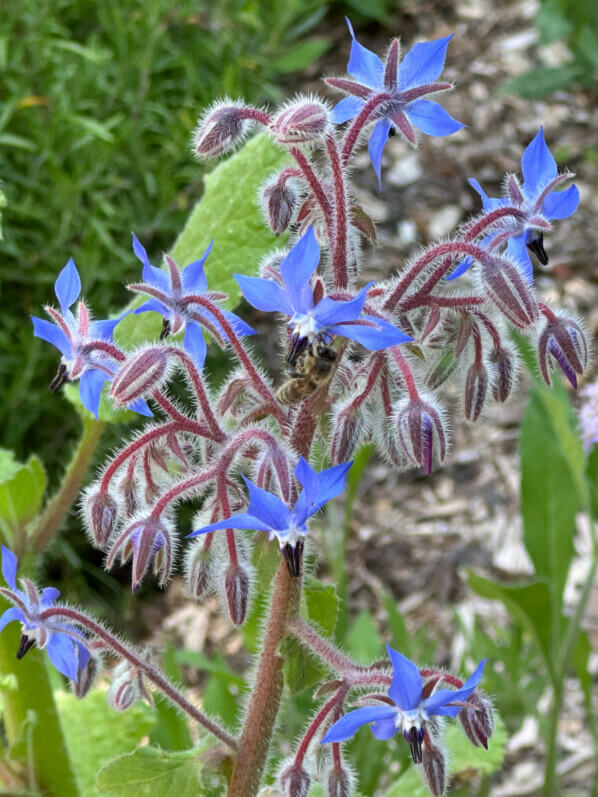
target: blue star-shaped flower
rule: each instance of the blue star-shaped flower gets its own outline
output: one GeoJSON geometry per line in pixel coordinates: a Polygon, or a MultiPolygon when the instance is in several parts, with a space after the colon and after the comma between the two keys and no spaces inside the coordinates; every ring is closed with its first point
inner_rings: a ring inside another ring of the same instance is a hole
{"type": "Polygon", "coordinates": [[[259,310],[266,312],[281,312],[289,316],[288,325],[294,340],[306,339],[311,343],[315,338],[340,335],[360,343],[370,350],[380,350],[412,339],[389,323],[377,317],[361,315],[367,291],[371,284],[362,289],[356,297],[347,301],[339,301],[324,297],[315,305],[310,280],[320,260],[320,250],[312,227],[310,227],[280,263],[281,286],[275,281],[235,274],[235,278],[246,300],[259,310]]]}
{"type": "Polygon", "coordinates": [[[39,593],[34,584],[28,579],[21,579],[24,591],[16,587],[17,558],[13,552],[2,545],[2,574],[9,589],[0,588],[0,593],[15,605],[5,611],[0,618],[0,632],[11,622],[16,620],[22,624],[22,635],[16,658],[22,658],[35,643],[39,649],[46,649],[53,665],[61,673],[76,682],[79,670],[85,667],[90,657],[84,638],[79,632],[58,620],[43,620],[39,617],[44,611],[52,607],[60,595],[59,589],[45,588],[39,593]]]}
{"type": "Polygon", "coordinates": [[[287,559],[291,575],[300,575],[300,559],[303,546],[303,539],[308,535],[307,520],[334,497],[340,494],[344,489],[346,475],[353,462],[343,463],[317,473],[302,456],[295,469],[295,475],[303,488],[292,509],[278,497],[260,488],[244,477],[249,493],[249,504],[247,512],[238,514],[211,524],[191,533],[188,537],[193,537],[220,529],[246,529],[268,532],[270,540],[276,538],[287,559]]]}
{"type": "Polygon", "coordinates": [[[382,154],[391,129],[399,131],[412,146],[416,144],[415,127],[427,135],[440,136],[450,135],[465,126],[454,119],[438,103],[422,98],[427,95],[451,89],[453,84],[436,81],[443,70],[447,46],[453,35],[428,42],[419,43],[413,46],[403,59],[399,61],[399,41],[394,39],[384,63],[377,55],[360,44],[356,39],[351,23],[346,19],[353,40],[347,72],[356,80],[337,78],[326,78],[328,84],[350,95],[339,102],[332,112],[332,120],[339,124],[357,117],[367,102],[377,95],[384,95],[380,104],[373,112],[370,121],[377,120],[369,140],[369,154],[381,186],[381,166],[382,154]]]}
{"type": "MultiPolygon", "coordinates": [[[[533,266],[527,250],[533,251],[543,265],[548,265],[548,258],[543,245],[543,233],[551,230],[551,221],[569,218],[576,210],[579,203],[579,191],[575,184],[560,192],[553,189],[574,176],[568,173],[558,174],[556,162],[544,140],[543,129],[542,127],[522,155],[521,164],[524,181],[521,187],[514,175],[508,176],[506,184],[506,196],[499,198],[489,197],[476,179],[468,181],[481,197],[484,211],[489,212],[498,208],[508,206],[517,208],[523,213],[519,219],[510,218],[483,240],[482,245],[486,246],[499,235],[508,241],[506,252],[519,266],[529,282],[533,282],[533,266]]],[[[464,273],[473,263],[472,258],[466,258],[448,278],[454,279],[464,273]]]]}
{"type": "MultiPolygon", "coordinates": [[[[213,244],[213,240],[200,259],[191,263],[180,271],[174,261],[167,255],[165,259],[169,270],[168,274],[151,265],[146,251],[133,232],[133,251],[143,265],[143,285],[130,285],[130,289],[153,296],[136,310],[135,314],[150,311],[159,313],[165,320],[165,334],[176,334],[184,328],[185,332],[183,346],[193,358],[200,370],[203,368],[207,352],[201,324],[215,331],[218,336],[226,340],[226,336],[220,325],[207,309],[190,301],[192,295],[203,295],[212,300],[226,297],[226,295],[207,291],[207,281],[204,270],[204,263],[211,251],[213,244]],[[197,321],[200,316],[203,322],[197,321]]],[[[236,333],[241,336],[247,336],[255,334],[254,330],[234,313],[222,310],[224,315],[236,333]]]]}
{"type": "Polygon", "coordinates": [[[412,756],[415,763],[422,763],[422,744],[426,731],[426,723],[434,716],[443,716],[456,717],[463,707],[463,703],[474,691],[481,679],[486,659],[484,659],[459,690],[441,689],[434,691],[427,697],[423,697],[423,680],[418,667],[404,656],[386,645],[393,668],[393,679],[388,691],[388,696],[394,705],[365,706],[349,712],[332,725],[322,740],[322,744],[330,742],[341,742],[351,737],[361,726],[372,723],[371,730],[376,739],[387,740],[400,731],[411,747],[412,756]]]}
{"type": "MultiPolygon", "coordinates": [[[[80,380],[80,395],[83,405],[97,417],[101,391],[104,383],[113,377],[117,369],[117,363],[93,343],[112,343],[114,330],[128,311],[112,320],[92,321],[86,304],[80,300],[76,317],[70,309],[80,296],[81,290],[80,276],[74,262],[71,258],[59,274],[54,286],[60,308],[60,312],[51,307],[45,308],[54,323],[32,316],[34,335],[50,343],[60,351],[62,356],[58,372],[50,387],[52,391],[57,390],[67,380],[80,380]]],[[[145,401],[137,400],[128,406],[136,412],[151,417],[152,413],[145,401]]]]}

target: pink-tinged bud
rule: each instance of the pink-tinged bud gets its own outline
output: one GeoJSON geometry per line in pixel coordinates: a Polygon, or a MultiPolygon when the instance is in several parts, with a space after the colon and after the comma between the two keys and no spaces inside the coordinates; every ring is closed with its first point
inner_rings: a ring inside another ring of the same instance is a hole
{"type": "Polygon", "coordinates": [[[327,784],[328,793],[329,797],[350,797],[354,793],[353,788],[353,780],[350,774],[342,767],[335,767],[331,769],[328,777],[327,784]]]}
{"type": "Polygon", "coordinates": [[[213,593],[214,589],[214,560],[210,545],[206,546],[210,539],[206,536],[189,547],[185,559],[186,584],[191,597],[198,602],[202,602],[213,593]]]}
{"type": "Polygon", "coordinates": [[[226,603],[231,621],[236,626],[240,626],[244,621],[247,612],[250,582],[247,570],[241,564],[231,564],[227,569],[224,578],[224,587],[226,603]]]}
{"type": "Polygon", "coordinates": [[[375,224],[373,220],[360,205],[353,204],[350,209],[350,221],[351,225],[367,238],[375,247],[377,244],[377,234],[375,224]]]}
{"type": "Polygon", "coordinates": [[[97,676],[101,669],[101,662],[99,658],[92,654],[84,667],[78,667],[77,677],[77,681],[72,683],[73,692],[78,699],[84,698],[88,693],[96,681],[97,676]]]}
{"type": "Polygon", "coordinates": [[[100,489],[95,492],[91,492],[87,494],[84,500],[84,509],[86,522],[94,545],[101,550],[105,549],[109,539],[116,525],[118,514],[118,507],[116,502],[109,493],[100,489]]]}
{"type": "Polygon", "coordinates": [[[273,122],[273,132],[278,143],[291,146],[299,144],[315,144],[325,135],[329,126],[329,112],[324,104],[314,99],[302,99],[292,103],[278,114],[273,122]]]}
{"type": "Polygon", "coordinates": [[[310,787],[311,779],[306,771],[299,765],[293,764],[281,773],[280,780],[281,789],[283,797],[307,797],[310,787]]]}
{"type": "Polygon", "coordinates": [[[137,481],[135,478],[134,467],[129,474],[128,472],[119,483],[119,490],[122,496],[124,510],[126,517],[132,517],[137,510],[138,505],[137,494],[137,481]]]}
{"type": "Polygon", "coordinates": [[[331,426],[333,432],[331,446],[331,459],[333,464],[339,464],[350,460],[362,436],[363,428],[362,416],[359,407],[355,407],[351,400],[334,413],[334,417],[331,426]]]}
{"type": "Polygon", "coordinates": [[[121,661],[114,669],[112,675],[112,682],[108,690],[107,695],[108,703],[113,710],[120,711],[124,711],[131,707],[137,700],[141,699],[142,694],[140,686],[140,676],[137,670],[129,665],[127,661],[121,661]]]}
{"type": "Polygon", "coordinates": [[[489,257],[481,266],[481,279],[484,292],[512,324],[522,329],[535,323],[540,315],[533,287],[522,275],[520,271],[512,261],[503,257],[489,257]]]}
{"type": "Polygon", "coordinates": [[[582,375],[587,365],[588,357],[588,349],[585,336],[579,324],[571,318],[566,316],[560,316],[550,312],[538,340],[538,354],[540,369],[545,382],[549,385],[551,384],[550,372],[556,362],[574,389],[578,387],[577,377],[582,375]]]}
{"type": "Polygon", "coordinates": [[[288,181],[281,183],[276,179],[265,185],[262,194],[262,208],[264,216],[272,232],[277,236],[286,231],[292,220],[297,201],[297,195],[295,190],[291,186],[288,181]]]}
{"type": "Polygon", "coordinates": [[[464,731],[471,743],[475,746],[488,748],[488,740],[492,736],[495,724],[493,708],[491,702],[487,696],[480,692],[475,691],[467,700],[467,704],[470,704],[473,708],[462,708],[458,715],[458,719],[464,731]]]}
{"type": "Polygon", "coordinates": [[[132,590],[135,591],[141,583],[151,563],[158,578],[159,586],[164,586],[168,580],[172,567],[173,545],[172,540],[173,532],[165,523],[154,519],[150,516],[142,518],[132,523],[113,541],[107,558],[106,567],[110,570],[119,554],[122,565],[132,556],[132,590]]]}
{"type": "Polygon", "coordinates": [[[430,398],[424,400],[420,397],[416,399],[409,399],[398,406],[395,415],[399,438],[410,460],[425,469],[427,473],[431,474],[434,461],[443,462],[447,452],[447,434],[442,409],[436,406],[435,401],[430,398]]]}
{"type": "Polygon", "coordinates": [[[502,403],[506,401],[510,395],[515,382],[516,368],[517,361],[514,352],[504,346],[493,350],[490,356],[490,360],[496,368],[496,379],[493,388],[493,396],[495,400],[502,403]]]}
{"type": "Polygon", "coordinates": [[[136,399],[144,397],[158,387],[165,378],[168,366],[168,355],[164,349],[157,347],[150,347],[142,350],[130,357],[120,368],[111,385],[110,396],[116,405],[122,406],[128,404],[136,399]]]}
{"type": "Polygon", "coordinates": [[[423,779],[430,790],[435,797],[439,797],[445,794],[447,783],[447,769],[445,756],[442,750],[433,744],[427,739],[423,749],[423,758],[421,766],[423,779]]]}
{"type": "Polygon", "coordinates": [[[474,361],[468,370],[465,382],[464,397],[464,410],[466,419],[474,423],[479,417],[482,411],[486,398],[488,390],[488,371],[483,363],[478,364],[474,361]]]}
{"type": "Polygon", "coordinates": [[[425,380],[427,388],[433,391],[439,388],[451,375],[456,369],[458,362],[455,352],[451,349],[447,348],[440,356],[432,369],[426,376],[425,380]]]}
{"type": "Polygon", "coordinates": [[[219,157],[230,151],[240,144],[245,136],[249,127],[249,122],[247,118],[247,113],[244,106],[240,104],[230,104],[218,103],[209,110],[199,121],[194,136],[194,151],[199,159],[209,159],[219,157]]]}

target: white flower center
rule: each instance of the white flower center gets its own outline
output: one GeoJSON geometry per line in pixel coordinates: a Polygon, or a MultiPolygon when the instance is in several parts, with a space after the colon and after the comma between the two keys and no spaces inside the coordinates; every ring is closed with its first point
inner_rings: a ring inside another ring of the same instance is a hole
{"type": "Polygon", "coordinates": [[[289,322],[289,326],[292,327],[292,334],[304,338],[312,340],[318,330],[317,322],[312,312],[304,314],[295,313],[291,318],[289,322]]]}

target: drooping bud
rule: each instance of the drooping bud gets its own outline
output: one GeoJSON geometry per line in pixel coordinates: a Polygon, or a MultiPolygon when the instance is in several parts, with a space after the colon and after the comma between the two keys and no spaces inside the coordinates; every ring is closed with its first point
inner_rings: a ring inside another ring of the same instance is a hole
{"type": "Polygon", "coordinates": [[[118,487],[122,498],[124,511],[127,517],[132,517],[137,510],[138,502],[137,496],[138,480],[135,475],[136,457],[132,457],[129,462],[126,473],[119,483],[118,487]]]}
{"type": "Polygon", "coordinates": [[[199,159],[209,159],[219,157],[235,148],[243,139],[248,129],[249,125],[245,108],[242,104],[237,104],[226,101],[213,105],[199,121],[194,136],[194,151],[199,159]]]}
{"type": "Polygon", "coordinates": [[[535,323],[539,316],[538,306],[532,285],[525,280],[514,262],[505,257],[490,256],[482,263],[480,272],[483,290],[491,300],[512,324],[520,328],[524,328],[535,323]]]}
{"type": "Polygon", "coordinates": [[[198,602],[202,602],[213,593],[214,587],[213,576],[214,564],[209,537],[206,536],[188,547],[185,558],[185,580],[190,596],[198,602]]]}
{"type": "Polygon", "coordinates": [[[84,698],[88,693],[94,684],[98,674],[101,670],[101,661],[98,656],[91,654],[84,667],[79,666],[77,673],[77,682],[72,682],[72,688],[75,695],[78,699],[84,698]]]}
{"type": "Polygon", "coordinates": [[[472,708],[462,708],[458,715],[458,719],[465,733],[470,741],[473,745],[488,748],[488,740],[492,735],[495,723],[493,708],[491,702],[487,696],[477,690],[466,700],[467,704],[471,704],[472,708]]]}
{"type": "Polygon", "coordinates": [[[122,661],[114,668],[112,676],[112,682],[108,690],[107,695],[108,702],[111,708],[117,711],[124,711],[131,707],[137,700],[144,699],[151,703],[153,702],[151,696],[142,680],[142,674],[134,667],[126,661],[122,661]]]}
{"type": "Polygon", "coordinates": [[[424,781],[434,796],[439,797],[445,793],[447,785],[447,772],[446,759],[444,754],[440,747],[433,745],[427,738],[423,750],[422,769],[422,773],[424,781]]]}
{"type": "Polygon", "coordinates": [[[447,451],[447,434],[442,409],[436,406],[435,400],[429,397],[425,400],[420,397],[416,399],[408,399],[398,405],[395,415],[399,438],[410,460],[425,469],[427,473],[431,474],[434,461],[443,462],[447,451]]]}
{"type": "Polygon", "coordinates": [[[486,399],[488,388],[488,372],[483,362],[478,364],[474,361],[468,370],[465,382],[464,395],[464,410],[466,419],[474,423],[479,417],[483,408],[486,399]]]}
{"type": "Polygon", "coordinates": [[[98,549],[104,550],[115,527],[118,515],[118,506],[113,497],[106,491],[99,489],[93,490],[86,493],[83,504],[84,516],[91,540],[98,549]]]}
{"type": "Polygon", "coordinates": [[[274,179],[266,184],[262,192],[262,210],[267,223],[274,234],[277,236],[286,231],[290,224],[292,219],[297,200],[297,194],[293,187],[290,185],[288,180],[283,182],[278,179],[274,179]]]}
{"type": "Polygon", "coordinates": [[[492,351],[490,356],[490,360],[496,368],[496,379],[493,388],[493,396],[496,401],[501,402],[505,402],[510,395],[515,382],[516,365],[517,363],[514,352],[509,348],[502,346],[492,351]]]}
{"type": "Polygon", "coordinates": [[[329,797],[350,797],[353,793],[353,780],[349,772],[342,766],[341,767],[333,766],[328,776],[327,783],[328,793],[329,797]]]}
{"type": "Polygon", "coordinates": [[[250,582],[248,570],[240,564],[230,564],[225,573],[224,578],[224,587],[226,603],[231,621],[236,626],[242,625],[246,616],[248,604],[250,582]]]}
{"type": "Polygon", "coordinates": [[[159,576],[158,584],[163,587],[170,576],[173,550],[172,539],[173,532],[165,522],[157,520],[150,516],[133,522],[114,540],[110,548],[106,564],[107,569],[111,568],[119,554],[123,565],[132,556],[133,560],[132,569],[132,590],[136,591],[149,567],[153,561],[154,572],[159,576]]]}
{"type": "Polygon", "coordinates": [[[550,386],[551,382],[550,373],[555,362],[559,366],[570,383],[576,389],[578,385],[577,377],[582,375],[587,365],[588,357],[588,349],[585,336],[579,324],[570,317],[558,315],[547,310],[547,320],[538,340],[538,354],[540,369],[545,382],[550,386]]]}
{"type": "Polygon", "coordinates": [[[275,118],[273,122],[273,132],[278,143],[291,146],[299,144],[316,144],[328,130],[329,124],[329,111],[322,102],[311,98],[307,99],[300,98],[281,111],[275,118]]]}
{"type": "Polygon", "coordinates": [[[356,406],[352,398],[336,407],[331,425],[333,431],[331,445],[331,460],[333,464],[339,464],[350,460],[361,438],[363,430],[363,422],[360,407],[356,406]]]}
{"type": "Polygon", "coordinates": [[[307,797],[310,787],[311,779],[307,772],[299,765],[294,763],[283,771],[279,778],[283,797],[307,797]]]}
{"type": "Polygon", "coordinates": [[[168,356],[165,350],[160,347],[145,348],[131,356],[120,368],[111,385],[110,396],[116,405],[123,406],[135,400],[144,397],[158,387],[167,376],[168,356]]]}

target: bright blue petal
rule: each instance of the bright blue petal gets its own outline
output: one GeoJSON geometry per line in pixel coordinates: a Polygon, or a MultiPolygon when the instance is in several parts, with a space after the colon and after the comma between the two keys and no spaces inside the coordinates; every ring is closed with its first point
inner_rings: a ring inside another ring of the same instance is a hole
{"type": "Polygon", "coordinates": [[[398,707],[406,712],[418,707],[422,699],[422,693],[423,681],[417,666],[404,656],[387,645],[387,649],[393,668],[393,680],[388,692],[389,696],[398,707]]]}
{"type": "Polygon", "coordinates": [[[207,348],[201,327],[198,323],[192,321],[186,323],[183,347],[191,356],[199,370],[202,372],[206,357],[207,348]]]}
{"type": "Polygon", "coordinates": [[[61,328],[43,319],[31,316],[34,327],[34,336],[42,339],[56,347],[68,361],[72,356],[72,348],[69,340],[61,328]]]}
{"type": "Polygon", "coordinates": [[[332,334],[338,334],[355,341],[372,351],[380,350],[413,340],[412,338],[382,319],[362,315],[362,319],[373,323],[377,326],[358,324],[342,324],[331,327],[326,331],[332,334]]]}
{"type": "Polygon", "coordinates": [[[499,198],[491,198],[489,197],[476,179],[470,178],[468,182],[480,196],[482,200],[483,208],[486,212],[493,210],[506,204],[506,200],[499,198]]]}
{"type": "Polygon", "coordinates": [[[453,118],[442,106],[435,102],[423,99],[418,99],[405,107],[404,112],[412,124],[426,134],[434,136],[446,136],[458,131],[465,126],[453,118]]]}
{"type": "Polygon", "coordinates": [[[90,658],[90,654],[88,649],[81,643],[75,640],[76,649],[77,647],[78,663],[78,667],[82,669],[86,666],[90,658]]]}
{"type": "Polygon", "coordinates": [[[333,109],[330,115],[332,122],[337,124],[341,124],[356,117],[365,105],[365,101],[360,98],[352,96],[348,96],[339,101],[333,109]]]}
{"type": "Polygon", "coordinates": [[[387,705],[383,706],[368,706],[356,709],[346,714],[340,719],[332,725],[322,740],[322,744],[333,742],[339,742],[344,741],[352,736],[359,728],[368,723],[391,719],[396,716],[396,709],[387,705]]]}
{"type": "Polygon", "coordinates": [[[320,327],[325,327],[356,320],[360,316],[366,298],[367,292],[373,283],[370,282],[352,299],[348,301],[330,299],[329,297],[324,297],[317,305],[314,312],[314,316],[320,327]]]}
{"type": "Polygon", "coordinates": [[[524,182],[522,190],[526,198],[531,198],[557,175],[557,164],[545,142],[542,127],[523,153],[521,161],[524,182]]]}
{"type": "Polygon", "coordinates": [[[521,273],[528,283],[533,284],[533,266],[525,241],[524,234],[509,238],[506,250],[506,255],[512,259],[521,273]]]}
{"type": "Polygon", "coordinates": [[[63,316],[79,297],[81,290],[81,283],[78,271],[72,258],[67,263],[58,276],[55,282],[55,293],[60,305],[63,316]]]}
{"type": "Polygon", "coordinates": [[[239,274],[235,274],[234,277],[238,284],[242,292],[245,299],[254,307],[264,312],[274,312],[278,311],[290,316],[294,312],[288,297],[286,291],[273,281],[239,274]]]}
{"type": "Polygon", "coordinates": [[[318,490],[317,497],[313,503],[313,507],[310,514],[312,514],[319,510],[324,504],[344,491],[345,487],[346,476],[353,463],[349,462],[336,465],[324,470],[317,474],[318,482],[318,490]]]}
{"type": "Polygon", "coordinates": [[[486,661],[485,658],[459,690],[454,690],[442,689],[433,693],[429,698],[425,700],[425,709],[429,715],[435,714],[456,717],[462,707],[447,705],[453,702],[464,702],[474,692],[481,679],[486,661]]]}
{"type": "Polygon", "coordinates": [[[155,312],[161,314],[166,318],[170,318],[171,311],[168,307],[158,300],[153,297],[145,302],[138,308],[133,311],[135,315],[147,312],[155,312]]]}
{"type": "Polygon", "coordinates": [[[381,167],[383,151],[387,141],[390,130],[392,126],[391,122],[384,118],[379,120],[375,125],[368,143],[368,150],[372,164],[375,170],[379,183],[379,189],[381,192],[381,167]]]}
{"type": "Polygon", "coordinates": [[[151,265],[146,250],[139,241],[134,233],[132,233],[133,245],[134,252],[138,259],[142,262],[143,266],[142,276],[145,283],[160,289],[166,293],[170,293],[171,289],[170,279],[163,271],[151,265]]]}
{"type": "Polygon", "coordinates": [[[375,738],[379,740],[388,740],[397,733],[397,728],[394,719],[386,719],[375,722],[371,725],[370,729],[375,738]]]}
{"type": "Polygon", "coordinates": [[[16,582],[16,574],[18,565],[18,561],[15,554],[3,545],[2,546],[2,573],[5,581],[11,589],[17,591],[16,582]]]}
{"type": "Polygon", "coordinates": [[[289,508],[276,496],[258,487],[246,478],[244,479],[249,491],[249,499],[248,513],[258,518],[271,529],[279,531],[289,528],[291,515],[289,508]]]}
{"type": "Polygon", "coordinates": [[[110,342],[113,342],[113,333],[115,328],[125,316],[129,315],[130,310],[124,312],[115,319],[95,321],[90,325],[90,337],[93,339],[99,339],[110,342]]]}
{"type": "Polygon", "coordinates": [[[452,273],[445,278],[448,281],[454,280],[463,274],[473,265],[474,261],[472,257],[466,257],[455,269],[452,273]]]}
{"type": "Polygon", "coordinates": [[[153,417],[153,413],[146,401],[140,398],[131,402],[127,405],[129,409],[133,411],[146,417],[153,417]]]}
{"type": "Polygon", "coordinates": [[[65,676],[76,682],[77,680],[77,656],[76,649],[73,642],[67,635],[59,633],[53,633],[46,647],[50,659],[55,668],[65,676]]]}
{"type": "Polygon", "coordinates": [[[24,622],[25,618],[22,610],[16,607],[11,607],[4,612],[0,617],[0,632],[5,628],[7,624],[13,621],[24,622]]]}
{"type": "Polygon", "coordinates": [[[313,309],[313,293],[310,282],[311,277],[318,265],[320,258],[320,250],[315,235],[314,229],[311,225],[307,231],[292,248],[282,261],[280,265],[280,271],[287,294],[295,312],[306,313],[313,309]]]}
{"type": "Polygon", "coordinates": [[[80,379],[80,396],[83,404],[97,419],[102,388],[104,384],[109,378],[106,373],[98,369],[86,369],[80,379]]]}
{"type": "Polygon", "coordinates": [[[357,41],[350,21],[346,18],[347,23],[353,40],[347,70],[356,80],[371,88],[383,90],[384,86],[384,65],[377,55],[363,46],[357,41]]]}
{"type": "Polygon", "coordinates": [[[253,328],[242,319],[235,314],[229,311],[223,310],[223,314],[231,325],[238,336],[250,336],[258,333],[253,328]]]}
{"type": "Polygon", "coordinates": [[[295,469],[294,473],[303,488],[293,508],[292,513],[293,522],[299,526],[303,526],[310,513],[310,509],[317,499],[319,488],[318,476],[315,471],[303,457],[300,457],[299,461],[295,469]]]}
{"type": "Polygon", "coordinates": [[[572,185],[564,191],[554,191],[550,193],[544,202],[542,211],[544,216],[550,220],[556,220],[568,218],[576,211],[580,200],[579,190],[576,185],[572,185]]]}
{"type": "Polygon", "coordinates": [[[213,238],[208,247],[200,259],[191,263],[184,268],[181,275],[183,288],[185,293],[203,293],[207,288],[207,279],[204,272],[204,263],[211,251],[214,242],[213,238]]]}
{"type": "Polygon", "coordinates": [[[432,41],[415,44],[406,55],[399,65],[398,70],[398,85],[400,91],[421,86],[436,81],[443,70],[447,47],[452,35],[432,41]]]}
{"type": "Polygon", "coordinates": [[[189,537],[193,537],[221,529],[245,529],[263,531],[270,531],[271,527],[254,516],[247,513],[239,513],[228,518],[208,525],[187,535],[189,537]]]}
{"type": "Polygon", "coordinates": [[[40,601],[41,605],[45,608],[48,608],[53,605],[56,600],[60,597],[61,592],[57,588],[51,587],[47,587],[42,590],[40,601]]]}

